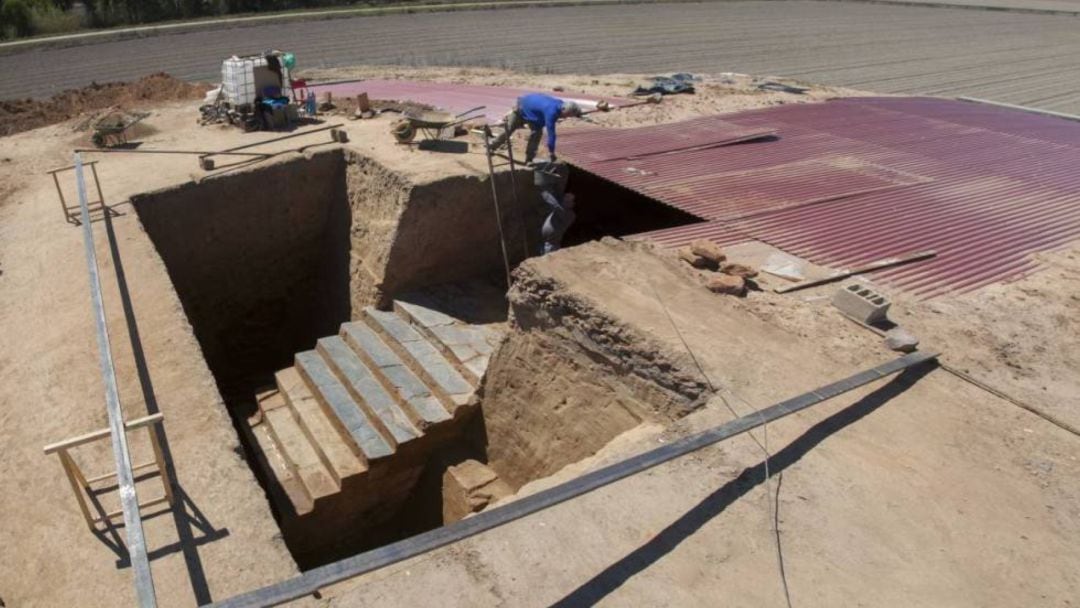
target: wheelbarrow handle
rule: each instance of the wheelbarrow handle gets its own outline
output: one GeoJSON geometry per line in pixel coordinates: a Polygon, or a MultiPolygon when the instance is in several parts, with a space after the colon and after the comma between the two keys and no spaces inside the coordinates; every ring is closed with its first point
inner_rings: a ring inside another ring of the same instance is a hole
{"type": "Polygon", "coordinates": [[[473,108],[461,113],[456,115],[455,118],[461,118],[474,112],[481,110],[486,109],[486,105],[482,105],[473,108]]]}

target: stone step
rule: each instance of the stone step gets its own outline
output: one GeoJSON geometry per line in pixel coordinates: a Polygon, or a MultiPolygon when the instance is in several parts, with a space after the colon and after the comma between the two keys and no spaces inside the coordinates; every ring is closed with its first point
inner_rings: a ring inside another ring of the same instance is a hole
{"type": "Polygon", "coordinates": [[[497,332],[481,325],[472,325],[464,323],[447,314],[419,303],[403,299],[394,301],[395,311],[415,327],[437,347],[474,386],[478,385],[486,370],[491,356],[501,337],[497,332]]]}
{"type": "Polygon", "coordinates": [[[277,386],[294,415],[308,440],[316,450],[326,468],[340,486],[342,480],[361,473],[367,470],[366,465],[353,451],[338,432],[326,415],[295,367],[279,371],[275,376],[277,386]]]}
{"type": "Polygon", "coordinates": [[[401,356],[407,366],[428,384],[445,394],[456,407],[469,403],[474,388],[434,345],[421,335],[406,321],[394,313],[382,311],[369,307],[363,310],[369,325],[385,339],[385,343],[401,356]]]}
{"type": "Polygon", "coordinates": [[[320,355],[315,351],[304,351],[295,356],[296,367],[335,428],[357,456],[367,464],[392,455],[395,449],[374,426],[320,355]]]}
{"type": "Polygon", "coordinates": [[[304,485],[294,474],[284,455],[272,435],[261,413],[248,420],[249,443],[253,448],[255,459],[268,476],[270,485],[269,492],[272,496],[284,495],[284,499],[290,502],[297,514],[302,515],[313,511],[314,504],[304,485]]]}
{"type": "Polygon", "coordinates": [[[339,335],[317,340],[317,350],[349,391],[354,401],[366,409],[368,416],[386,437],[390,439],[395,446],[399,446],[420,436],[420,432],[412,423],[391,394],[386,391],[375,375],[339,335]]]}
{"type": "MultiPolygon", "coordinates": [[[[413,423],[421,429],[452,419],[446,407],[427,385],[408,368],[397,354],[369,327],[363,323],[351,322],[341,325],[341,335],[345,341],[371,369],[378,370],[376,375],[388,391],[395,393],[405,405],[405,409],[413,423]]],[[[448,399],[447,404],[451,409],[455,406],[448,399]]]]}
{"type": "Polygon", "coordinates": [[[339,491],[339,486],[324,466],[317,452],[304,433],[282,395],[276,390],[259,398],[259,407],[271,434],[294,475],[299,478],[313,502],[339,491]]]}

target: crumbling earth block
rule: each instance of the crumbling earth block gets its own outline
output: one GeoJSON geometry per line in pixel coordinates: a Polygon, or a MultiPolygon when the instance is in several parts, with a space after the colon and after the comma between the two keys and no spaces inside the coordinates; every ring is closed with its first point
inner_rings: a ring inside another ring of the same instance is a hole
{"type": "Polygon", "coordinates": [[[718,265],[726,260],[726,256],[720,246],[710,240],[704,239],[699,239],[690,243],[689,248],[694,255],[704,258],[718,265]]]}
{"type": "Polygon", "coordinates": [[[718,267],[717,263],[707,258],[698,255],[693,252],[690,247],[683,247],[678,250],[678,257],[695,268],[701,269],[716,270],[718,267]]]}
{"type": "Polygon", "coordinates": [[[715,293],[735,295],[743,295],[746,291],[746,282],[742,277],[724,274],[710,278],[706,285],[709,290],[715,293]]]}
{"type": "Polygon", "coordinates": [[[856,320],[866,324],[872,325],[886,320],[888,310],[891,303],[886,297],[863,285],[857,284],[851,284],[839,290],[835,295],[832,301],[833,305],[846,315],[856,320]]]}
{"type": "Polygon", "coordinates": [[[719,269],[722,273],[730,275],[737,276],[744,278],[753,278],[758,275],[758,271],[748,266],[741,264],[728,262],[720,265],[719,269]]]}
{"type": "Polygon", "coordinates": [[[443,493],[444,497],[443,516],[444,523],[450,523],[462,519],[468,515],[482,510],[492,503],[513,493],[511,487],[496,474],[490,467],[475,460],[467,460],[449,467],[443,475],[443,493]]]}

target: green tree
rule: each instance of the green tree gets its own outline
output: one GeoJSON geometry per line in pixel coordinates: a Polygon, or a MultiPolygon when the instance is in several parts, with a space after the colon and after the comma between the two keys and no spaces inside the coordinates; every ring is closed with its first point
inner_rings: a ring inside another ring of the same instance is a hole
{"type": "Polygon", "coordinates": [[[2,0],[0,7],[0,31],[7,36],[26,36],[32,34],[32,2],[28,0],[2,0]]]}

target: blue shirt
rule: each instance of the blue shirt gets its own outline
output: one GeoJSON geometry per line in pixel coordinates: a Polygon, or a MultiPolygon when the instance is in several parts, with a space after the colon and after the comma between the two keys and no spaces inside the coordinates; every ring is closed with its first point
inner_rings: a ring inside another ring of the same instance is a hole
{"type": "Polygon", "coordinates": [[[547,129],[547,146],[550,153],[554,154],[556,139],[555,124],[559,117],[563,108],[563,100],[544,94],[534,93],[522,96],[518,100],[519,111],[522,118],[532,130],[547,129]]]}

